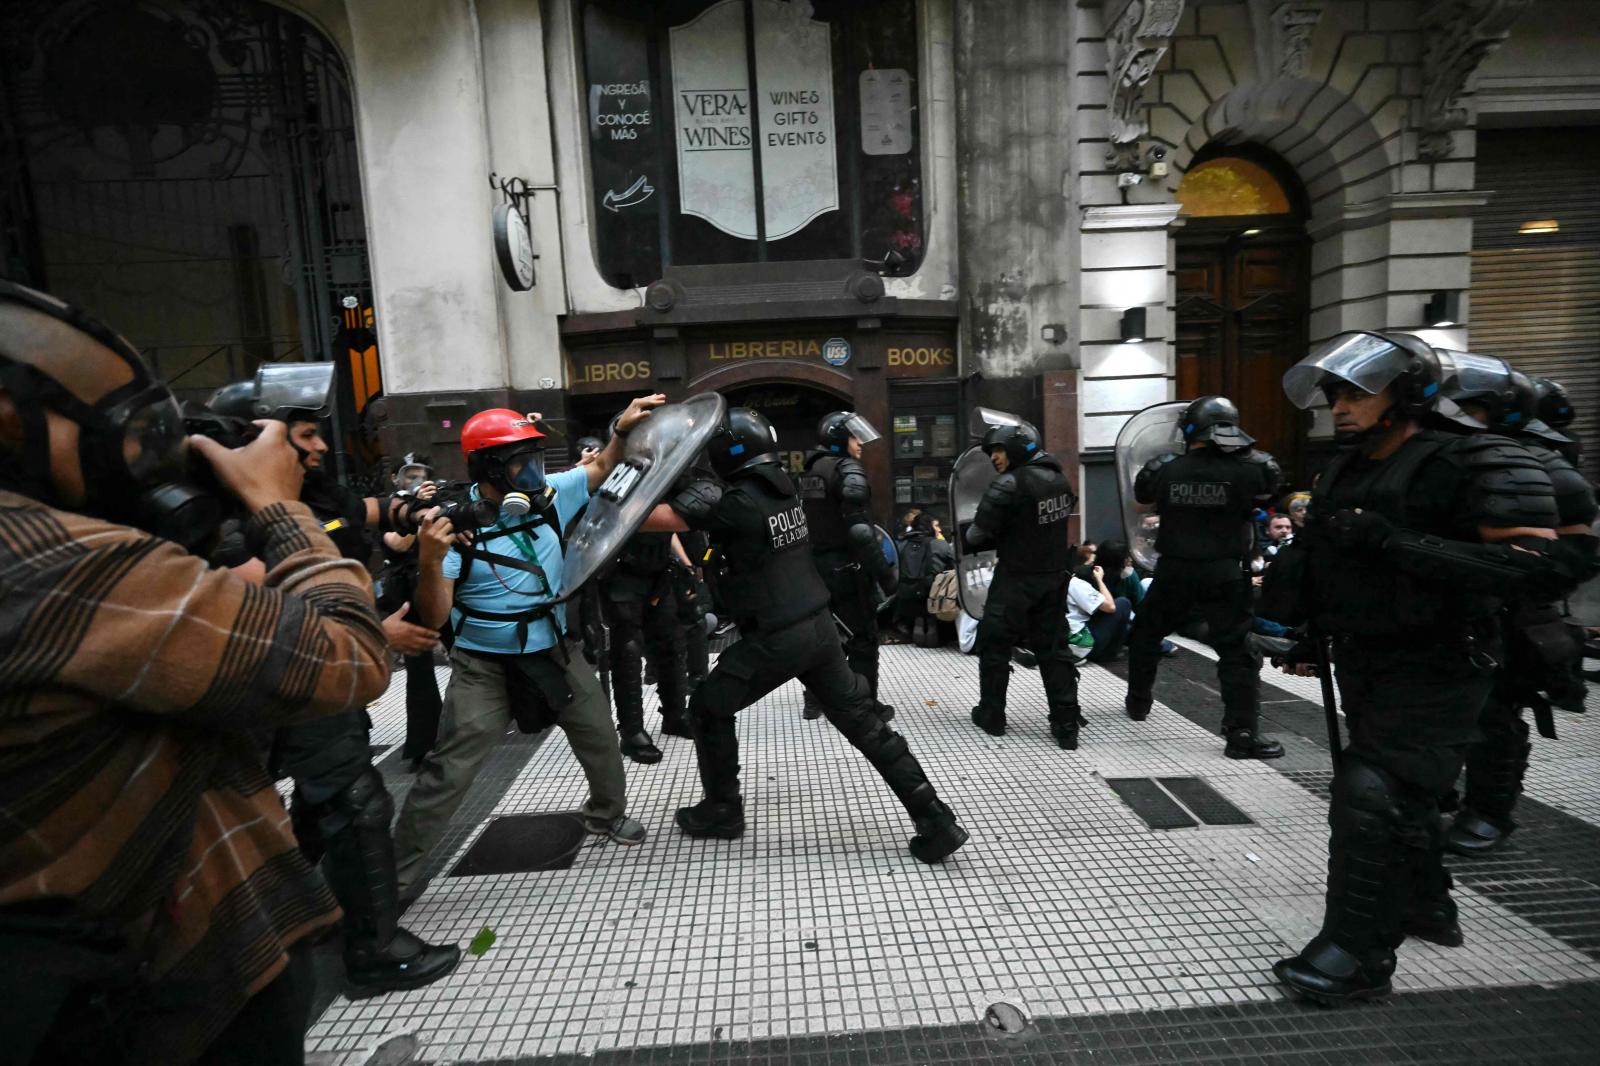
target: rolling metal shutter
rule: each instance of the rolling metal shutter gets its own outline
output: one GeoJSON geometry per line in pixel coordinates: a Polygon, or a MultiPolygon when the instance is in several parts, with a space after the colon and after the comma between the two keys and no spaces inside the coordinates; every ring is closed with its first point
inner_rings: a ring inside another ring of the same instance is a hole
{"type": "Polygon", "coordinates": [[[1491,194],[1489,203],[1475,214],[1470,307],[1471,348],[1506,358],[1528,374],[1560,380],[1572,398],[1578,417],[1571,428],[1584,443],[1586,473],[1593,480],[1600,476],[1600,190],[1595,177],[1600,160],[1600,128],[1523,129],[1478,131],[1477,186],[1491,194]],[[1518,234],[1523,222],[1552,218],[1560,224],[1560,232],[1535,236],[1518,234]]]}

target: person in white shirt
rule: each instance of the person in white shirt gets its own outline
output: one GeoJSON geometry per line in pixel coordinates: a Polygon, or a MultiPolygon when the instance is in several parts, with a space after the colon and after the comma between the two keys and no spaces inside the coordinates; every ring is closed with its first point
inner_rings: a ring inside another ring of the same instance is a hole
{"type": "Polygon", "coordinates": [[[1131,623],[1132,606],[1128,598],[1112,596],[1105,583],[1103,567],[1096,565],[1086,565],[1075,571],[1068,587],[1067,608],[1069,643],[1078,659],[1101,663],[1113,660],[1122,647],[1131,623]]]}

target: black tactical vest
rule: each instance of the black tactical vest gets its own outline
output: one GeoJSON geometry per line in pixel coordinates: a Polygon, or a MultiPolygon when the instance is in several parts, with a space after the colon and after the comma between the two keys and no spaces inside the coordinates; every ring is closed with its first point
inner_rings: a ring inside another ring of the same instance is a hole
{"type": "Polygon", "coordinates": [[[642,577],[654,577],[662,573],[668,566],[672,558],[671,533],[638,533],[628,540],[618,558],[618,569],[642,577]]]}
{"type": "Polygon", "coordinates": [[[796,479],[799,495],[804,505],[813,551],[843,550],[848,547],[847,528],[842,516],[839,486],[842,464],[846,462],[855,463],[855,460],[822,452],[814,452],[807,458],[804,472],[796,479]]]}
{"type": "Polygon", "coordinates": [[[1598,517],[1594,489],[1567,458],[1546,444],[1529,437],[1519,437],[1516,441],[1538,460],[1549,475],[1555,491],[1560,526],[1589,525],[1598,517]]]}
{"type": "Polygon", "coordinates": [[[1427,430],[1407,440],[1396,453],[1374,465],[1350,451],[1338,454],[1315,486],[1308,521],[1312,616],[1322,633],[1370,637],[1395,636],[1405,644],[1430,643],[1445,646],[1477,621],[1493,616],[1501,603],[1498,599],[1403,573],[1378,552],[1353,552],[1341,549],[1324,534],[1323,523],[1336,511],[1357,508],[1379,512],[1397,527],[1451,539],[1462,539],[1463,532],[1449,516],[1456,485],[1418,475],[1428,461],[1466,438],[1427,430]]]}
{"type": "Polygon", "coordinates": [[[1156,476],[1154,506],[1160,517],[1157,548],[1161,558],[1194,562],[1244,563],[1248,558],[1252,542],[1251,522],[1256,497],[1264,491],[1264,465],[1208,447],[1185,453],[1162,466],[1156,476]]]}
{"type": "Polygon", "coordinates": [[[363,531],[366,517],[365,499],[324,472],[319,470],[306,473],[302,489],[301,501],[309,507],[343,557],[365,563],[372,551],[363,531]]]}
{"type": "Polygon", "coordinates": [[[825,607],[831,597],[814,564],[806,511],[789,476],[773,464],[764,464],[734,477],[718,507],[738,524],[734,530],[717,532],[716,539],[729,571],[719,585],[725,603],[742,629],[769,632],[806,618],[825,607]]]}
{"type": "Polygon", "coordinates": [[[1065,571],[1071,565],[1069,520],[1076,498],[1070,482],[1055,460],[1048,457],[1042,461],[1031,462],[1015,470],[1018,503],[1006,528],[996,532],[997,562],[1009,570],[1031,573],[1065,571]]]}

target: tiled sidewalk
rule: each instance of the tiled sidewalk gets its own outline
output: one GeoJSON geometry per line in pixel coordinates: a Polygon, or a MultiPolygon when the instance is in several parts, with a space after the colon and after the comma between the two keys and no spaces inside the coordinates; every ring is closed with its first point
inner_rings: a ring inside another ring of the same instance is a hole
{"type": "MultiPolygon", "coordinates": [[[[1107,1032],[1248,1018],[1295,1018],[1306,1031],[1349,1029],[1359,1010],[1332,1026],[1282,996],[1268,967],[1311,935],[1320,919],[1326,832],[1318,779],[1328,768],[1315,736],[1283,736],[1292,754],[1277,765],[1225,760],[1220,738],[1201,724],[1217,717],[1197,651],[1186,649],[1172,665],[1195,680],[1168,688],[1196,722],[1161,703],[1143,724],[1121,715],[1122,681],[1100,667],[1085,668],[1080,699],[1090,720],[1079,752],[1059,752],[1049,740],[1037,673],[1014,673],[1009,735],[990,739],[966,718],[977,694],[976,661],[954,651],[885,647],[882,697],[900,707],[896,723],[974,839],[942,867],[923,867],[904,850],[911,824],[869,766],[824,722],[802,720],[798,685],[783,688],[739,717],[749,830],[738,842],[690,841],[672,826],[672,810],[700,795],[689,741],[663,737],[664,762],[628,768],[632,811],[653,833],[642,847],[587,846],[570,869],[510,876],[435,879],[405,918],[424,937],[465,942],[487,925],[499,939],[443,982],[418,991],[329,1006],[311,1032],[309,1051],[354,1053],[397,1031],[417,1034],[426,1061],[461,1062],[592,1054],[600,1061],[654,1061],[955,1061],[1012,1056],[1026,1045],[983,1040],[980,1025],[989,1004],[1009,1002],[1037,1021],[1036,1050],[1140,1062],[1065,1039],[1097,1016],[1120,1018],[1107,1032]],[[1200,775],[1254,820],[1252,825],[1153,832],[1103,783],[1106,777],[1200,775]],[[943,1035],[924,1049],[929,1033],[968,1034],[993,1053],[957,1055],[943,1035]],[[846,1032],[866,1043],[811,1040],[846,1032]]],[[[1510,1026],[1520,989],[1600,980],[1600,961],[1481,892],[1459,891],[1469,944],[1453,951],[1418,942],[1404,946],[1395,1001],[1504,1004],[1510,1026]]],[[[1539,744],[1529,794],[1581,819],[1600,819],[1592,788],[1600,747],[1591,718],[1564,716],[1561,745],[1539,744]]],[[[496,814],[572,810],[583,798],[583,780],[560,735],[504,765],[522,767],[502,787],[496,814]]],[[[403,683],[373,707],[375,746],[400,742],[403,683]]],[[[1316,693],[1303,682],[1265,673],[1264,700],[1282,700],[1285,713],[1316,693]]],[[[1491,1061],[1480,1040],[1445,1061],[1491,1061]]],[[[1292,1061],[1241,1036],[1238,1053],[1292,1061]]],[[[1355,1061],[1384,1062],[1394,1034],[1355,1061]]],[[[1599,1033],[1573,1046],[1592,1051],[1599,1033]]]]}

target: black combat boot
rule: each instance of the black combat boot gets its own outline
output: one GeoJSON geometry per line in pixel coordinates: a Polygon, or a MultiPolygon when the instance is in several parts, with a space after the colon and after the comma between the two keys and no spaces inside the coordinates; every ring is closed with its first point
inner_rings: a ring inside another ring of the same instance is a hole
{"type": "Polygon", "coordinates": [[[887,722],[893,719],[897,712],[894,706],[879,701],[875,701],[874,712],[881,721],[887,722]]]}
{"type": "Polygon", "coordinates": [[[971,718],[974,724],[990,735],[997,737],[1004,736],[1006,729],[1006,714],[1003,709],[996,713],[986,712],[981,704],[973,707],[971,711],[971,718]]]}
{"type": "Polygon", "coordinates": [[[1061,715],[1052,714],[1050,720],[1050,732],[1061,750],[1074,750],[1078,749],[1079,716],[1077,712],[1077,705],[1073,704],[1061,715]]]}
{"type": "Polygon", "coordinates": [[[1148,695],[1139,696],[1130,691],[1125,698],[1125,708],[1128,718],[1134,721],[1143,721],[1148,717],[1153,705],[1153,698],[1148,695]]]}
{"type": "Polygon", "coordinates": [[[1469,748],[1466,761],[1466,788],[1461,808],[1445,838],[1445,846],[1453,853],[1469,856],[1485,854],[1501,846],[1516,827],[1511,815],[1522,790],[1522,782],[1531,748],[1527,741],[1528,726],[1519,719],[1487,736],[1469,748]]]}
{"type": "Polygon", "coordinates": [[[812,693],[809,689],[805,689],[803,695],[803,709],[802,713],[805,720],[815,720],[824,716],[824,710],[822,704],[812,693]]]}
{"type": "Polygon", "coordinates": [[[344,911],[346,977],[358,996],[422,987],[450,973],[460,961],[460,947],[430,945],[398,926],[399,902],[393,843],[388,830],[394,807],[376,772],[371,769],[322,810],[319,820],[326,850],[323,866],[328,883],[344,911]]]}
{"type": "Polygon", "coordinates": [[[1286,751],[1280,742],[1268,737],[1263,737],[1250,729],[1236,729],[1228,732],[1224,754],[1230,759],[1256,759],[1265,760],[1283,757],[1286,751]]]}
{"type": "Polygon", "coordinates": [[[920,817],[915,819],[916,834],[909,840],[909,849],[914,857],[923,863],[934,864],[940,862],[964,845],[970,837],[967,831],[958,824],[953,814],[940,801],[934,800],[920,817]]]}
{"type": "Polygon", "coordinates": [[[1315,1002],[1333,1004],[1371,999],[1385,996],[1392,990],[1391,977],[1395,967],[1394,955],[1390,952],[1386,961],[1381,958],[1365,961],[1323,935],[1318,935],[1297,956],[1277,962],[1273,967],[1274,974],[1291,988],[1315,1002]]]}
{"type": "Polygon", "coordinates": [[[688,738],[693,736],[686,713],[675,716],[662,715],[661,733],[665,735],[688,738]]]}
{"type": "Polygon", "coordinates": [[[1444,839],[1437,815],[1430,820],[1428,849],[1417,853],[1412,878],[1412,892],[1405,915],[1403,930],[1404,934],[1447,947],[1459,947],[1465,942],[1458,920],[1458,908],[1450,893],[1453,886],[1453,876],[1443,864],[1444,839]]]}
{"type": "Polygon", "coordinates": [[[745,828],[742,798],[739,786],[738,746],[735,721],[732,717],[711,716],[691,708],[697,759],[704,795],[702,802],[676,810],[676,820],[681,829],[689,836],[734,839],[742,835],[745,828]]]}
{"type": "Polygon", "coordinates": [[[661,762],[663,755],[648,733],[641,729],[631,734],[622,733],[619,729],[621,753],[635,763],[648,765],[661,762]]]}

